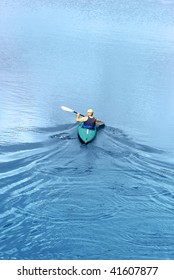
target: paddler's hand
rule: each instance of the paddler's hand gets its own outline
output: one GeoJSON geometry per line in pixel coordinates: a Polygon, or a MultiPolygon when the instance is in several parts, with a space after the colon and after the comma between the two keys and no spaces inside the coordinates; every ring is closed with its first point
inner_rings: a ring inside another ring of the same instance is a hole
{"type": "Polygon", "coordinates": [[[80,118],[80,113],[77,113],[77,118],[80,118]]]}

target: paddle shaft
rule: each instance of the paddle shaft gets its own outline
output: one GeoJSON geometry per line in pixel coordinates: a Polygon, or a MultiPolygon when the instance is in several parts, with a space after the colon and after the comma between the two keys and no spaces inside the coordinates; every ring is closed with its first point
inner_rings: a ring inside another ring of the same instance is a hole
{"type": "MultiPolygon", "coordinates": [[[[85,117],[83,114],[80,114],[80,116],[85,117]]],[[[78,112],[74,111],[75,114],[78,114],[78,112]]]]}

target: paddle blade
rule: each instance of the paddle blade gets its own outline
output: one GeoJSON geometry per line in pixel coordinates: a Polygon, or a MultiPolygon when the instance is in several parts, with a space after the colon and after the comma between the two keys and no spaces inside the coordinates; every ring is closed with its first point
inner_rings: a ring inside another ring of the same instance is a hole
{"type": "Polygon", "coordinates": [[[104,122],[100,120],[96,120],[96,125],[99,126],[105,126],[105,123],[104,122]]]}
{"type": "Polygon", "coordinates": [[[61,106],[61,108],[62,110],[74,113],[74,110],[71,109],[67,107],[63,106],[61,106]]]}

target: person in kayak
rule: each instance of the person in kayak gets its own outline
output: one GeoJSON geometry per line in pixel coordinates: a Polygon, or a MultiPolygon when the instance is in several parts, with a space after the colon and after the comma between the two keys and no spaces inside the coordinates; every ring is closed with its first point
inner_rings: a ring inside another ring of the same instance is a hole
{"type": "Polygon", "coordinates": [[[90,129],[94,129],[94,128],[96,121],[96,120],[93,115],[94,115],[94,111],[92,109],[88,109],[87,114],[88,112],[88,116],[82,117],[81,119],[80,114],[81,113],[77,113],[76,121],[79,122],[84,122],[83,126],[82,127],[90,129]]]}

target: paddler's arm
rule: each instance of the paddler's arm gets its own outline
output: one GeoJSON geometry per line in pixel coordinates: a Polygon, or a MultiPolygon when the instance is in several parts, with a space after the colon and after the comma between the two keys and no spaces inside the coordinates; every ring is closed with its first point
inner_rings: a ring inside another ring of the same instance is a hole
{"type": "Polygon", "coordinates": [[[87,121],[88,117],[87,116],[80,118],[80,113],[77,113],[76,121],[79,122],[83,122],[87,121]]]}

